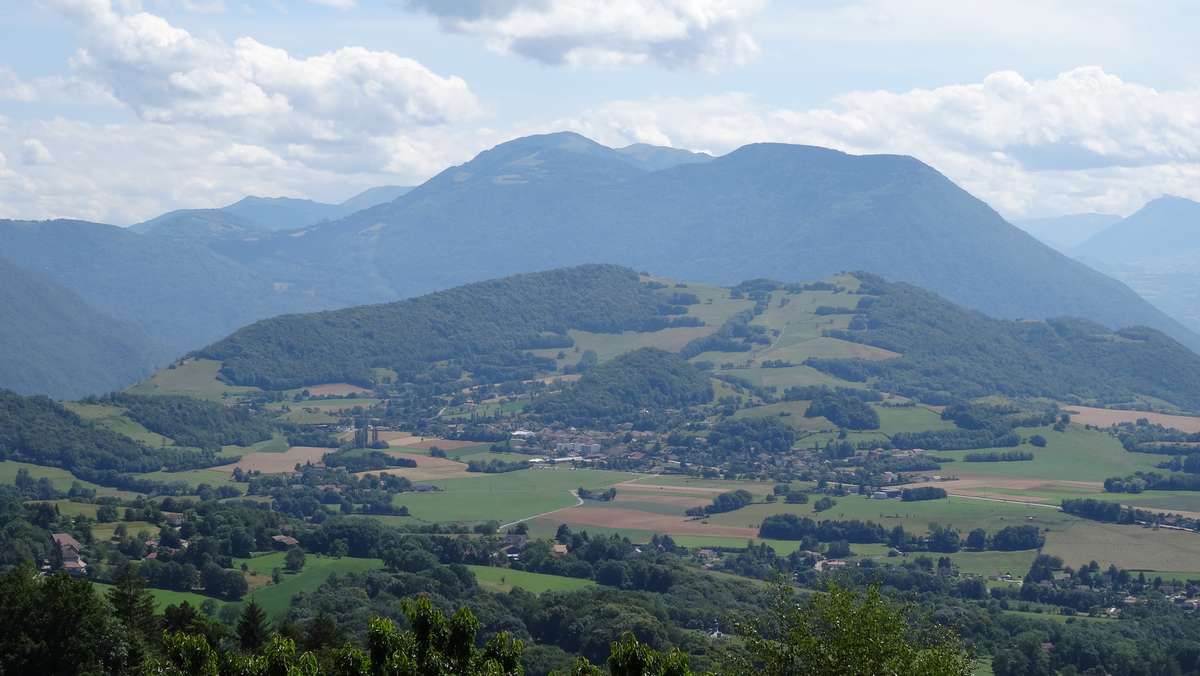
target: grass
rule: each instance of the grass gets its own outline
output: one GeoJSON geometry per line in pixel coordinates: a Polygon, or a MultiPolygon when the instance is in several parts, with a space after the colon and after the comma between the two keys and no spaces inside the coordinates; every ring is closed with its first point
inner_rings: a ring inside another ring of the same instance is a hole
{"type": "Polygon", "coordinates": [[[577,501],[569,492],[581,486],[592,489],[601,489],[632,478],[633,474],[596,470],[572,470],[565,468],[550,469],[534,469],[498,474],[483,474],[479,476],[449,479],[427,482],[445,489],[439,492],[399,494],[395,498],[395,503],[407,506],[413,518],[428,522],[463,522],[474,523],[498,519],[502,524],[558,509],[575,505],[577,501]]]}
{"type": "Polygon", "coordinates": [[[597,584],[591,580],[520,571],[511,569],[476,565],[466,566],[473,572],[479,585],[485,590],[497,592],[507,592],[515,588],[521,588],[532,593],[539,594],[546,591],[572,591],[593,586],[597,584]]]}
{"type": "Polygon", "coordinates": [[[117,522],[99,523],[93,525],[92,529],[93,538],[99,541],[108,541],[112,539],[119,524],[124,523],[129,536],[134,536],[143,531],[147,532],[152,535],[156,535],[159,531],[159,526],[145,521],[128,521],[124,522],[119,521],[117,522]]]}
{"type": "Polygon", "coordinates": [[[677,475],[639,475],[629,489],[634,490],[652,490],[654,486],[688,487],[697,488],[717,489],[723,491],[730,491],[740,489],[759,495],[765,495],[772,492],[775,482],[765,481],[707,479],[677,475]]]}
{"type": "Polygon", "coordinates": [[[880,432],[890,435],[900,433],[954,429],[954,423],[942,419],[940,413],[926,407],[918,405],[909,407],[893,407],[873,405],[880,418],[880,432]]]}
{"type": "MultiPolygon", "coordinates": [[[[186,602],[196,608],[207,601],[211,600],[217,603],[218,609],[227,603],[223,601],[199,593],[147,588],[154,600],[156,609],[160,613],[167,605],[176,605],[186,602]]],[[[93,581],[92,586],[99,594],[106,594],[112,585],[93,581]]]]}
{"type": "Polygon", "coordinates": [[[95,423],[110,430],[152,447],[168,446],[174,445],[174,441],[168,437],[152,432],[137,422],[127,417],[125,408],[117,406],[97,404],[83,404],[72,402],[68,402],[63,405],[84,419],[95,423]]]}
{"type": "Polygon", "coordinates": [[[849,495],[834,499],[838,502],[833,508],[819,513],[814,512],[812,504],[792,505],[780,503],[751,505],[736,511],[710,516],[708,522],[719,525],[757,527],[765,517],[774,514],[791,513],[819,520],[871,520],[889,529],[900,524],[906,530],[925,532],[931,522],[955,528],[965,533],[976,528],[983,528],[991,532],[1010,525],[1034,525],[1045,528],[1059,529],[1082,520],[1050,508],[963,498],[952,496],[946,499],[912,502],[903,502],[899,500],[874,500],[861,496],[849,495]]]}
{"type": "Polygon", "coordinates": [[[191,359],[173,367],[161,370],[149,378],[136,384],[128,389],[131,394],[154,395],[184,395],[204,399],[218,401],[226,397],[260,392],[258,388],[229,385],[219,380],[218,375],[221,365],[219,361],[200,359],[191,359]]]}
{"type": "Polygon", "coordinates": [[[65,492],[69,490],[74,482],[78,482],[83,487],[96,490],[98,496],[113,496],[125,499],[134,499],[138,493],[105,487],[77,478],[70,472],[60,468],[37,465],[9,460],[0,462],[0,484],[14,484],[19,469],[25,469],[29,471],[31,477],[36,480],[44,477],[49,479],[54,488],[65,492]]]}
{"type": "Polygon", "coordinates": [[[174,472],[160,471],[136,475],[137,477],[164,482],[185,482],[192,490],[201,484],[209,484],[210,486],[229,485],[237,487],[242,490],[245,486],[234,481],[231,473],[207,469],[198,469],[174,472]]]}
{"type": "MultiPolygon", "coordinates": [[[[1016,432],[1026,438],[1039,433],[1049,441],[1044,449],[1025,444],[1015,449],[982,449],[987,450],[1019,450],[1032,452],[1035,457],[1033,461],[1013,462],[973,463],[958,462],[943,467],[943,473],[953,473],[959,476],[1082,481],[1102,482],[1105,478],[1130,474],[1139,470],[1153,470],[1156,463],[1163,459],[1158,455],[1126,452],[1118,440],[1104,432],[1089,430],[1072,425],[1064,432],[1057,432],[1050,428],[1020,428],[1016,432]]],[[[960,459],[969,451],[939,452],[935,455],[960,459]]]]}
{"type": "MultiPolygon", "coordinates": [[[[273,618],[283,617],[289,607],[292,597],[301,592],[314,591],[332,575],[360,572],[384,568],[383,561],[378,559],[338,558],[308,554],[303,569],[296,573],[284,572],[279,584],[269,584],[256,588],[246,598],[253,598],[273,618]]],[[[234,568],[245,562],[253,576],[270,578],[273,569],[285,570],[285,552],[276,552],[245,559],[234,559],[234,568]]]]}
{"type": "Polygon", "coordinates": [[[71,517],[84,516],[95,519],[99,506],[98,504],[74,502],[70,500],[57,500],[31,501],[26,504],[47,504],[55,507],[61,515],[71,517]]]}
{"type": "Polygon", "coordinates": [[[222,446],[221,457],[239,456],[254,452],[260,452],[279,453],[286,452],[289,448],[289,444],[285,435],[275,431],[270,439],[256,443],[246,447],[233,445],[222,446]]]}
{"type": "Polygon", "coordinates": [[[1200,555],[1200,535],[1188,532],[1086,521],[1079,521],[1066,528],[1048,533],[1043,553],[1061,557],[1065,564],[1076,567],[1095,560],[1103,567],[1113,564],[1131,570],[1174,572],[1189,573],[1196,570],[1200,555]]]}

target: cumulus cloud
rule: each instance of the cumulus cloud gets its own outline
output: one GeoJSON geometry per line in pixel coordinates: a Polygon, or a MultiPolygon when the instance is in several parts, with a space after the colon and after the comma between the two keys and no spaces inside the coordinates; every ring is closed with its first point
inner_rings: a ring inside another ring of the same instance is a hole
{"type": "Polygon", "coordinates": [[[349,47],[302,59],[244,36],[231,44],[197,37],[154,14],[143,12],[121,13],[107,0],[48,0],[79,26],[83,45],[71,61],[77,76],[101,87],[147,122],[175,125],[190,125],[226,131],[244,143],[268,146],[298,142],[350,146],[346,151],[354,155],[354,146],[371,139],[469,119],[479,111],[478,101],[461,78],[436,74],[418,62],[392,53],[349,47]]]}
{"type": "Polygon", "coordinates": [[[691,67],[712,70],[744,64],[757,54],[758,48],[748,29],[749,20],[762,8],[763,0],[472,0],[446,3],[440,0],[407,0],[407,6],[436,16],[445,31],[481,37],[490,48],[502,53],[515,53],[547,64],[608,67],[654,63],[672,68],[691,67]]]}
{"type": "Polygon", "coordinates": [[[307,0],[311,3],[340,9],[350,9],[357,6],[357,0],[307,0]]]}
{"type": "Polygon", "coordinates": [[[1093,210],[1128,211],[1166,191],[1200,196],[1193,182],[1200,171],[1200,89],[1165,91],[1126,81],[1097,67],[1083,67],[1043,80],[1029,80],[1014,72],[997,72],[977,83],[898,92],[866,91],[838,95],[828,106],[806,109],[765,106],[747,95],[737,93],[693,99],[668,98],[613,102],[557,123],[613,144],[644,142],[722,153],[749,142],[778,141],[828,146],[858,153],[877,152],[910,154],[928,162],[1002,210],[1014,214],[1093,210]]]}

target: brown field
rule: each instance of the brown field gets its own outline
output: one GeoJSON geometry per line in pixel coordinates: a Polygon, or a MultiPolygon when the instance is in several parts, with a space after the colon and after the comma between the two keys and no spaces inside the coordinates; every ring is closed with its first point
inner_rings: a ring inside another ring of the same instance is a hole
{"type": "MultiPolygon", "coordinates": [[[[381,439],[387,440],[390,447],[397,448],[402,448],[410,450],[429,450],[433,445],[443,450],[449,450],[480,445],[480,442],[449,440],[433,437],[415,437],[411,435],[389,439],[384,439],[384,433],[380,433],[381,439]]],[[[408,433],[395,433],[399,435],[408,433]]]]}
{"type": "Polygon", "coordinates": [[[331,383],[305,387],[313,397],[330,396],[345,397],[351,394],[369,394],[373,391],[365,388],[347,383],[331,383]]]}
{"type": "Polygon", "coordinates": [[[357,473],[358,475],[373,474],[386,474],[405,477],[412,481],[426,481],[439,479],[487,476],[483,473],[466,471],[467,465],[450,459],[421,456],[406,455],[402,456],[416,461],[417,466],[413,468],[398,467],[385,470],[376,470],[357,473]]]}
{"type": "Polygon", "coordinates": [[[1171,415],[1150,412],[1117,410],[1078,406],[1067,406],[1063,409],[1071,414],[1073,422],[1101,427],[1107,427],[1121,423],[1132,423],[1141,418],[1146,418],[1152,423],[1158,424],[1190,433],[1200,432],[1200,417],[1171,415]]]}
{"type": "Polygon", "coordinates": [[[684,508],[708,504],[710,500],[707,496],[695,495],[675,495],[659,493],[628,491],[619,488],[614,502],[631,502],[654,503],[679,506],[684,508]]]}
{"type": "Polygon", "coordinates": [[[258,470],[265,474],[279,473],[292,471],[297,463],[303,464],[308,462],[319,464],[324,455],[335,450],[328,448],[295,446],[282,453],[260,452],[255,452],[244,455],[238,462],[211,468],[211,470],[232,473],[234,469],[239,467],[244,471],[258,470]]]}
{"type": "Polygon", "coordinates": [[[582,506],[563,509],[553,513],[555,520],[574,526],[594,526],[623,529],[634,529],[676,535],[705,535],[729,537],[752,538],[757,537],[757,530],[753,528],[705,524],[698,520],[689,520],[684,517],[656,514],[630,509],[619,508],[582,506]]]}

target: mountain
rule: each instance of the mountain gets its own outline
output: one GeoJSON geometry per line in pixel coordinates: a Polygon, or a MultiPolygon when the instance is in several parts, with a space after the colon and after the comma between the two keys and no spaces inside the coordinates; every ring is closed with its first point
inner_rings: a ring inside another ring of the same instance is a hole
{"type": "Polygon", "coordinates": [[[714,159],[650,171],[629,160],[630,155],[567,132],[516,139],[484,152],[466,164],[447,169],[399,199],[335,221],[237,246],[221,246],[225,255],[301,287],[319,286],[340,300],[405,296],[526,270],[596,261],[610,261],[675,277],[727,284],[753,276],[821,278],[842,270],[865,270],[928,288],[966,306],[1005,318],[1086,317],[1110,327],[1143,324],[1161,329],[1196,348],[1200,339],[1122,284],[1059,253],[1009,223],[988,206],[915,158],[889,155],[856,156],[822,148],[780,144],[754,144],[714,159]]]}
{"type": "Polygon", "coordinates": [[[648,171],[656,171],[686,164],[693,164],[707,162],[713,159],[711,155],[673,148],[646,144],[633,144],[616,150],[637,166],[648,171]]]}
{"type": "Polygon", "coordinates": [[[730,289],[663,284],[616,265],[586,265],[475,283],[399,302],[262,320],[194,353],[196,357],[221,361],[221,376],[230,384],[279,390],[332,382],[372,385],[383,368],[395,383],[413,383],[453,392],[469,385],[556,377],[587,364],[585,359],[567,370],[569,356],[590,345],[610,356],[589,368],[572,392],[538,401],[532,409],[543,413],[570,410],[584,418],[636,417],[639,408],[677,408],[713,397],[707,374],[701,375],[701,365],[731,382],[748,383],[770,368],[777,388],[823,382],[895,392],[935,405],[982,396],[1045,397],[1072,403],[1136,404],[1200,411],[1200,356],[1160,332],[1140,326],[1114,331],[1084,319],[1014,320],[993,319],[906,283],[894,283],[864,272],[847,275],[832,283],[788,284],[759,280],[730,289]],[[782,327],[777,338],[767,327],[782,327]]]}
{"type": "Polygon", "coordinates": [[[146,236],[121,227],[80,221],[59,220],[55,221],[0,221],[0,241],[4,242],[3,254],[11,263],[49,279],[74,293],[98,312],[134,327],[168,354],[177,355],[211,341],[256,319],[286,312],[321,309],[333,306],[317,292],[294,290],[221,255],[203,245],[180,240],[146,236]]]}
{"type": "Polygon", "coordinates": [[[1200,203],[1180,197],[1164,196],[1148,203],[1135,213],[1094,235],[1078,247],[1076,253],[1082,258],[1114,263],[1122,263],[1150,259],[1167,258],[1200,253],[1200,203]]]}
{"type": "Polygon", "coordinates": [[[119,321],[95,309],[78,296],[43,275],[22,268],[0,257],[0,386],[24,394],[43,394],[58,398],[73,398],[123,387],[148,373],[159,363],[166,360],[166,355],[132,324],[119,321]]]}
{"type": "Polygon", "coordinates": [[[1082,213],[1063,216],[1027,219],[1013,221],[1014,224],[1055,249],[1068,254],[1075,248],[1091,237],[1121,220],[1120,216],[1108,214],[1092,213],[1082,213]]]}
{"type": "Polygon", "coordinates": [[[412,190],[412,186],[390,186],[379,186],[368,189],[348,199],[340,204],[344,213],[348,214],[395,200],[412,190]]]}
{"type": "Polygon", "coordinates": [[[339,204],[324,203],[306,199],[279,197],[272,198],[249,196],[233,204],[217,209],[186,209],[173,211],[129,227],[136,232],[203,241],[213,239],[242,239],[256,237],[271,232],[297,229],[328,220],[344,217],[357,211],[395,200],[412,189],[404,186],[379,186],[364,191],[339,204]]]}

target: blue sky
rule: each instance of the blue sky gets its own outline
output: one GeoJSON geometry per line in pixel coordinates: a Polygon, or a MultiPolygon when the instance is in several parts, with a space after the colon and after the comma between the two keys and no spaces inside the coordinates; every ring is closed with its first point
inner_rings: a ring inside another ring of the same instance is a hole
{"type": "Polygon", "coordinates": [[[890,152],[917,155],[1011,217],[1094,211],[1126,213],[1163,192],[1200,198],[1200,50],[1192,44],[1200,23],[1183,0],[1078,2],[1063,0],[993,2],[924,0],[453,0],[41,0],[0,5],[0,218],[77,217],[126,224],[175,208],[221,205],[248,193],[340,200],[372,184],[413,184],[502,140],[529,133],[570,128],[612,145],[643,141],[722,153],[748,142],[768,140],[826,145],[857,153],[890,152]]]}

